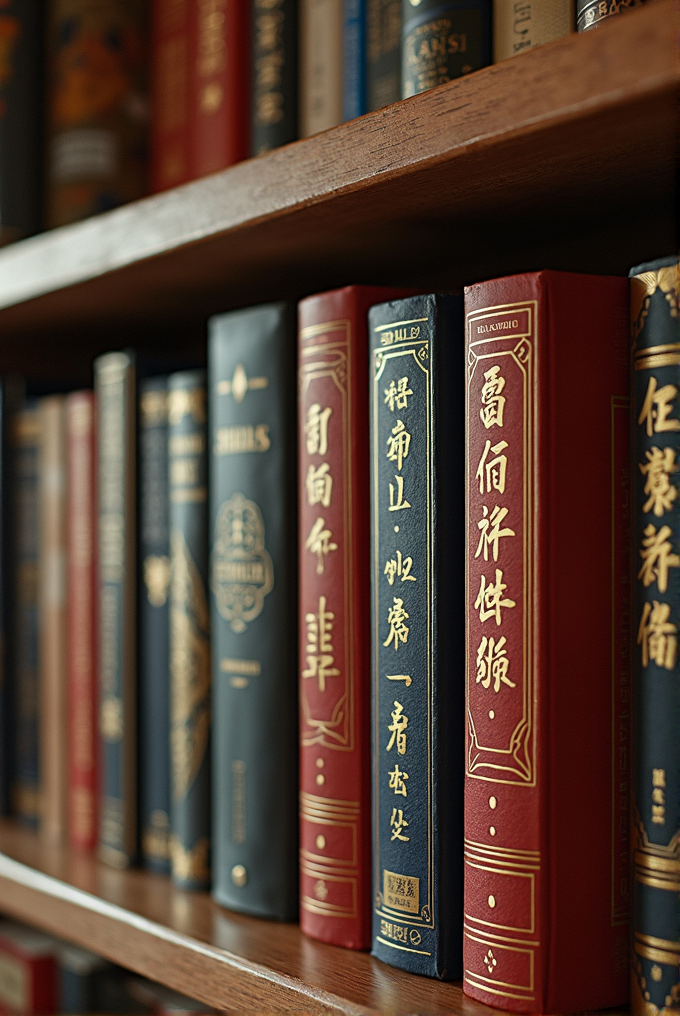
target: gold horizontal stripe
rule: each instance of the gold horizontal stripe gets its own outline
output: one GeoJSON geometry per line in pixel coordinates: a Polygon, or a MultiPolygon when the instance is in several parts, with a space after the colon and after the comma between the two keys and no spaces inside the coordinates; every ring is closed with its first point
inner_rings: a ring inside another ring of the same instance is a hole
{"type": "Polygon", "coordinates": [[[668,891],[680,892],[680,880],[676,879],[656,877],[646,875],[636,870],[635,875],[635,880],[643,885],[668,891]]]}
{"type": "Polygon", "coordinates": [[[487,927],[481,929],[464,923],[464,932],[476,941],[483,942],[491,946],[498,943],[494,941],[486,941],[487,938],[526,949],[535,949],[540,947],[540,941],[531,939],[520,939],[502,935],[489,931],[487,927]],[[480,934],[483,934],[484,938],[479,938],[480,934]]]}
{"type": "Polygon", "coordinates": [[[635,359],[655,354],[673,351],[680,351],[680,343],[671,343],[648,347],[635,353],[635,359]]]}
{"type": "Polygon", "coordinates": [[[319,806],[324,807],[333,805],[342,808],[350,808],[360,810],[360,802],[335,799],[321,797],[304,792],[300,792],[300,802],[315,806],[319,806]]]}
{"type": "Polygon", "coordinates": [[[680,876],[680,861],[675,858],[656,856],[652,855],[636,850],[634,853],[634,863],[643,869],[668,872],[680,876]]]}
{"type": "Polygon", "coordinates": [[[651,936],[645,935],[639,932],[635,932],[634,936],[637,941],[652,948],[656,948],[668,951],[675,951],[680,953],[680,941],[672,941],[661,939],[651,936]]]}
{"type": "Polygon", "coordinates": [[[301,900],[301,906],[307,911],[324,916],[330,916],[344,918],[355,918],[357,915],[356,909],[335,907],[330,905],[321,904],[304,896],[301,900]]]}
{"type": "Polygon", "coordinates": [[[535,1001],[535,997],[533,995],[517,994],[508,990],[501,991],[491,988],[483,983],[479,983],[468,976],[466,971],[465,981],[472,986],[491,994],[521,1000],[535,1001]]]}
{"type": "Polygon", "coordinates": [[[485,852],[496,854],[503,854],[540,859],[540,851],[514,849],[501,847],[494,845],[482,843],[465,839],[464,844],[465,847],[485,852]]]}
{"type": "Polygon", "coordinates": [[[335,331],[348,328],[350,324],[349,320],[345,319],[339,319],[332,321],[326,322],[315,325],[307,326],[300,331],[300,338],[304,341],[311,336],[322,334],[327,331],[335,331]]]}
{"type": "Polygon", "coordinates": [[[662,950],[651,948],[636,941],[634,943],[634,951],[643,958],[652,961],[676,967],[680,966],[680,956],[674,953],[662,950]]]}
{"type": "Polygon", "coordinates": [[[498,857],[479,855],[470,852],[466,852],[464,856],[467,863],[480,867],[485,868],[490,864],[494,866],[491,870],[501,869],[531,871],[540,871],[540,865],[522,861],[513,861],[498,857]]]}
{"type": "Polygon", "coordinates": [[[171,501],[176,504],[191,503],[199,503],[207,500],[207,489],[205,486],[196,488],[181,488],[171,490],[170,497],[171,501]]]}
{"type": "Polygon", "coordinates": [[[352,808],[342,809],[336,806],[332,806],[325,808],[315,805],[311,805],[301,802],[300,809],[301,813],[325,815],[331,814],[356,818],[361,814],[359,809],[350,809],[352,808]]]}
{"type": "Polygon", "coordinates": [[[427,951],[410,948],[396,944],[384,939],[380,936],[376,936],[376,940],[389,947],[403,951],[429,956],[432,954],[427,951]]]}
{"type": "Polygon", "coordinates": [[[411,324],[427,322],[429,318],[426,317],[422,318],[392,322],[374,328],[373,331],[380,332],[389,329],[411,324]]]}
{"type": "Polygon", "coordinates": [[[358,870],[355,862],[351,862],[333,861],[327,865],[320,863],[310,863],[309,861],[300,859],[301,872],[314,878],[334,874],[340,876],[347,881],[356,881],[356,876],[358,870]],[[353,871],[355,873],[355,877],[351,876],[353,871]]]}
{"type": "Polygon", "coordinates": [[[634,367],[636,371],[658,367],[680,364],[680,352],[676,353],[667,353],[648,356],[635,361],[634,367]]]}

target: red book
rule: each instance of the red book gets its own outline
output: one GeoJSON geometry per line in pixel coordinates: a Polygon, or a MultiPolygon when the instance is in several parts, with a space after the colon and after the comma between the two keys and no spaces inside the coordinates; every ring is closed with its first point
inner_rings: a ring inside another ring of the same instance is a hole
{"type": "Polygon", "coordinates": [[[81,391],[68,395],[66,409],[67,453],[67,543],[68,607],[67,672],[69,715],[68,759],[69,763],[68,811],[69,840],[73,846],[86,850],[93,850],[98,841],[98,719],[96,591],[96,523],[95,401],[93,392],[81,391]]]}
{"type": "Polygon", "coordinates": [[[196,0],[191,5],[192,80],[190,85],[191,153],[191,179],[197,178],[223,169],[248,157],[249,152],[250,96],[250,5],[248,0],[196,0]]]}
{"type": "Polygon", "coordinates": [[[0,925],[0,1016],[40,1016],[55,1013],[57,1005],[57,972],[54,940],[31,929],[4,920],[0,925]]]}
{"type": "Polygon", "coordinates": [[[299,304],[300,661],[300,924],[304,932],[323,941],[356,949],[371,948],[370,634],[370,532],[368,443],[368,353],[367,312],[371,305],[404,296],[402,291],[354,286],[307,298],[299,304]]]}
{"type": "Polygon", "coordinates": [[[151,188],[154,193],[183,183],[190,179],[191,138],[189,117],[191,68],[190,49],[190,8],[195,5],[188,0],[154,0],[152,9],[151,54],[152,76],[151,163],[151,188]]]}
{"type": "Polygon", "coordinates": [[[465,822],[464,991],[479,1001],[518,1012],[562,1012],[624,1004],[628,995],[627,947],[628,929],[629,577],[628,296],[627,279],[543,272],[485,282],[466,289],[467,373],[467,728],[465,822]]]}

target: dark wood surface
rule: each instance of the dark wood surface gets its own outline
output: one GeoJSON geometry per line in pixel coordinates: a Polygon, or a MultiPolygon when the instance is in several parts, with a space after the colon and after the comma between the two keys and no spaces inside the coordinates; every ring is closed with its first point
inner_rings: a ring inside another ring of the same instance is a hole
{"type": "Polygon", "coordinates": [[[674,157],[679,73],[674,0],[655,0],[643,8],[610,20],[594,32],[571,36],[200,181],[0,250],[0,336],[40,342],[57,362],[65,340],[115,334],[118,343],[137,339],[142,329],[157,344],[217,310],[291,296],[349,282],[378,282],[448,289],[494,275],[545,267],[623,273],[634,263],[675,250],[674,157]]]}
{"type": "Polygon", "coordinates": [[[234,1010],[368,1013],[451,1013],[466,1016],[491,1016],[496,1012],[465,997],[459,984],[443,984],[395,970],[364,954],[325,945],[303,936],[298,927],[239,916],[216,905],[207,894],[174,890],[168,879],[138,870],[118,871],[101,864],[94,857],[44,843],[38,835],[6,820],[0,820],[0,911],[94,951],[130,969],[221,1009],[234,1010]]]}

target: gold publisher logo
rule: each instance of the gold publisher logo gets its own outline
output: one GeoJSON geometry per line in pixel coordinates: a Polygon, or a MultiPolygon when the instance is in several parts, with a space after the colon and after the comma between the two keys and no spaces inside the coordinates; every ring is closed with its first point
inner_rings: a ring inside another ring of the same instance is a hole
{"type": "Polygon", "coordinates": [[[384,905],[391,909],[406,913],[419,914],[419,878],[399,874],[384,869],[383,873],[384,891],[384,905]]]}
{"type": "Polygon", "coordinates": [[[245,631],[247,625],[259,616],[263,608],[266,595],[272,590],[274,584],[273,563],[265,547],[265,534],[262,514],[257,504],[246,499],[242,493],[236,493],[221,506],[217,521],[212,566],[212,588],[220,615],[228,621],[233,631],[239,633],[245,631]]]}

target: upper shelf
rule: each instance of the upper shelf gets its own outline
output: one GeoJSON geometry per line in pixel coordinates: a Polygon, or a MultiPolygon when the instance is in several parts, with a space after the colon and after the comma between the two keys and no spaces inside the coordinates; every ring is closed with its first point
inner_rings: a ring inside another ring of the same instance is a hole
{"type": "Polygon", "coordinates": [[[0,252],[0,335],[46,335],[104,322],[138,327],[145,322],[171,322],[227,308],[354,281],[423,284],[448,288],[492,274],[545,266],[621,272],[634,262],[673,250],[674,151],[680,71],[673,0],[659,0],[582,35],[573,35],[382,110],[193,183],[76,224],[29,239],[0,252]],[[606,220],[608,242],[590,257],[586,238],[606,220]]]}

